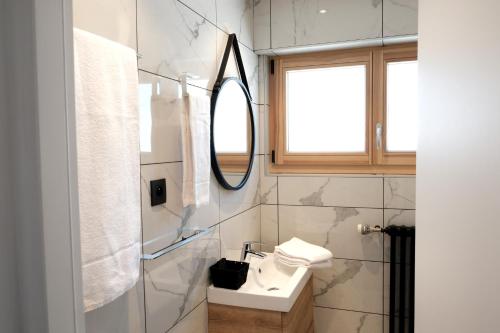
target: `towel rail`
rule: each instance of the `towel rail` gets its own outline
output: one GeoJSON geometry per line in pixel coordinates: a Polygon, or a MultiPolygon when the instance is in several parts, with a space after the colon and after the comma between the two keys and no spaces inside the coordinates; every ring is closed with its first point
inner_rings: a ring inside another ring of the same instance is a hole
{"type": "Polygon", "coordinates": [[[141,258],[143,260],[153,260],[158,258],[174,250],[195,240],[209,233],[211,229],[199,229],[201,230],[197,230],[190,236],[186,237],[182,237],[182,239],[181,240],[151,254],[143,254],[141,258]]]}

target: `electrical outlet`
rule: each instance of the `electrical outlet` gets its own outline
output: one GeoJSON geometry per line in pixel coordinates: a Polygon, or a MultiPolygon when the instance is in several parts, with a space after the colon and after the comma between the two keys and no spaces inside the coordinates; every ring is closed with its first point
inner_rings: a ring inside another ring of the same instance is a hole
{"type": "Polygon", "coordinates": [[[154,180],[150,181],[151,202],[151,206],[155,206],[160,205],[166,203],[166,180],[164,179],[157,179],[159,180],[154,180]]]}

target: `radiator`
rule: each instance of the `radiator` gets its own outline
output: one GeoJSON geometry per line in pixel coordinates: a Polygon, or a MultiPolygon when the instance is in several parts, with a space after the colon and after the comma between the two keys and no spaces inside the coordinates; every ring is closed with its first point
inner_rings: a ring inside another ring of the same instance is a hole
{"type": "Polygon", "coordinates": [[[390,236],[390,297],[389,320],[389,333],[414,333],[414,309],[415,263],[415,227],[399,226],[389,226],[381,230],[390,236]]]}

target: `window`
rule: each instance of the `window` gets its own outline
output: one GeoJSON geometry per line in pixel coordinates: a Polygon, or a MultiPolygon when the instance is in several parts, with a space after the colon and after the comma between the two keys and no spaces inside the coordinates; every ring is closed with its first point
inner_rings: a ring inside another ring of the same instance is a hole
{"type": "Polygon", "coordinates": [[[270,145],[274,158],[270,170],[277,172],[343,173],[392,173],[415,174],[417,95],[417,73],[416,44],[402,45],[283,56],[273,58],[270,76],[270,145]]]}

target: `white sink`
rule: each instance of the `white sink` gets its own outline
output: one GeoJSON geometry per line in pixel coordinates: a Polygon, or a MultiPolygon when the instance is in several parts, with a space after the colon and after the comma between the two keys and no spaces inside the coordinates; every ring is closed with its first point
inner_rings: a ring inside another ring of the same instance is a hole
{"type": "Polygon", "coordinates": [[[239,290],[233,290],[221,288],[217,288],[212,285],[208,286],[207,295],[208,302],[212,303],[284,312],[289,312],[303,288],[311,276],[310,270],[304,267],[290,267],[282,264],[274,260],[273,254],[269,254],[263,259],[252,256],[250,258],[250,265],[246,282],[239,290]]]}

